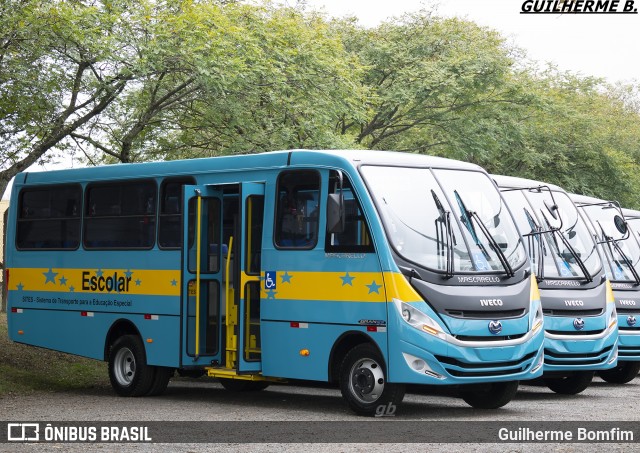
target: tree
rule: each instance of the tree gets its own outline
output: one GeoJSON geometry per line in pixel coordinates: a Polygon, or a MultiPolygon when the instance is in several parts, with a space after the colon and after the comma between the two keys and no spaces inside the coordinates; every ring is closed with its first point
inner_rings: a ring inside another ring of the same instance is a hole
{"type": "Polygon", "coordinates": [[[99,117],[95,118],[87,134],[73,134],[91,161],[113,161],[128,162],[136,160],[167,159],[278,149],[352,146],[352,141],[335,131],[335,119],[344,114],[358,115],[364,108],[364,89],[358,85],[360,70],[355,60],[346,53],[339,38],[334,36],[322,17],[303,14],[295,9],[268,5],[220,4],[216,2],[182,3],[179,9],[166,16],[149,34],[153,47],[141,40],[138,52],[147,56],[147,63],[153,70],[140,77],[99,117]]]}
{"type": "Polygon", "coordinates": [[[363,83],[371,89],[366,120],[362,121],[346,116],[339,121],[342,133],[356,132],[356,142],[365,147],[395,149],[417,152],[456,154],[463,155],[451,132],[458,121],[471,111],[477,111],[491,105],[523,102],[509,82],[512,61],[501,37],[495,32],[463,20],[439,18],[425,11],[386,22],[374,29],[365,29],[343,22],[340,26],[347,48],[357,54],[367,69],[363,83]]]}
{"type": "Polygon", "coordinates": [[[133,23],[128,20],[140,10],[138,1],[92,2],[74,1],[50,3],[38,0],[3,0],[0,9],[1,24],[0,49],[0,138],[2,142],[0,152],[0,191],[4,192],[8,183],[13,176],[44,157],[54,149],[63,152],[68,149],[68,137],[104,111],[136,76],[140,57],[127,39],[133,34],[133,23]]]}

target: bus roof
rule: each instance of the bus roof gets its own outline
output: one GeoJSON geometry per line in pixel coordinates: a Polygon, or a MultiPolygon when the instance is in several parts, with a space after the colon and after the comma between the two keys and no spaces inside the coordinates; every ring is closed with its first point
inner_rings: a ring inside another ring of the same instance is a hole
{"type": "Polygon", "coordinates": [[[319,168],[324,167],[367,164],[378,165],[445,168],[450,169],[484,171],[481,167],[474,164],[443,158],[418,154],[390,151],[356,150],[303,150],[302,149],[259,153],[169,161],[123,164],[103,165],[103,166],[29,173],[23,172],[16,176],[16,184],[45,184],[100,179],[122,179],[146,177],[192,175],[212,172],[233,170],[237,171],[273,168],[281,168],[310,165],[319,168]]]}
{"type": "Polygon", "coordinates": [[[607,200],[592,197],[578,194],[570,193],[569,194],[570,198],[577,204],[593,204],[606,203],[609,201],[607,200]]]}
{"type": "Polygon", "coordinates": [[[508,176],[491,174],[490,175],[499,187],[504,188],[524,189],[542,186],[548,186],[552,191],[567,192],[559,186],[540,181],[523,178],[508,176]]]}

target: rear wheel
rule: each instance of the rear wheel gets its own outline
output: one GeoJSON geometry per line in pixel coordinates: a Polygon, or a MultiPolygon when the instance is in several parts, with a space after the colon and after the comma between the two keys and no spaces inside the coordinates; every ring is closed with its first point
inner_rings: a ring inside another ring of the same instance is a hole
{"type": "Polygon", "coordinates": [[[267,388],[270,383],[263,381],[259,381],[239,380],[227,378],[218,378],[223,387],[227,390],[237,392],[246,392],[259,391],[267,388]]]}
{"type": "Polygon", "coordinates": [[[400,404],[405,394],[405,386],[400,384],[390,384],[386,382],[386,376],[383,359],[378,351],[373,345],[367,343],[358,345],[349,351],[343,360],[340,369],[340,381],[341,393],[353,411],[360,415],[372,416],[377,415],[391,415],[395,413],[396,406],[400,404]]]}
{"type": "Polygon", "coordinates": [[[575,372],[567,376],[559,378],[545,378],[545,382],[548,388],[559,394],[570,395],[575,395],[580,393],[586,389],[592,381],[594,374],[592,371],[583,371],[581,372],[575,372]]]}
{"type": "Polygon", "coordinates": [[[147,365],[144,347],[139,337],[134,335],[124,335],[116,340],[110,349],[109,358],[109,375],[111,384],[116,393],[122,396],[142,396],[147,394],[151,389],[154,382],[156,371],[156,367],[147,365]]]}
{"type": "Polygon", "coordinates": [[[640,362],[618,362],[618,365],[612,369],[600,371],[598,374],[604,380],[609,383],[624,384],[630,382],[637,376],[640,371],[640,362]]]}
{"type": "Polygon", "coordinates": [[[150,389],[146,395],[149,396],[154,396],[161,395],[166,389],[170,380],[174,373],[174,368],[162,367],[156,367],[156,372],[150,389]]]}
{"type": "Polygon", "coordinates": [[[507,382],[499,382],[464,386],[460,393],[463,400],[472,407],[479,409],[496,409],[504,406],[510,402],[517,392],[519,381],[509,381],[507,382]]]}

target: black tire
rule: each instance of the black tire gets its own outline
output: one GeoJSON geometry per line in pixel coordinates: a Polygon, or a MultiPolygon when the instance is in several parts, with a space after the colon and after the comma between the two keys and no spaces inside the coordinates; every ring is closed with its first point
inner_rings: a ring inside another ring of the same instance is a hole
{"type": "Polygon", "coordinates": [[[154,381],[156,372],[156,367],[147,365],[145,350],[141,339],[135,335],[126,335],[117,339],[110,348],[109,359],[109,376],[111,384],[116,393],[121,396],[137,397],[145,395],[150,391],[154,381]]]}
{"type": "Polygon", "coordinates": [[[506,382],[498,382],[465,386],[460,390],[460,395],[465,402],[474,408],[481,409],[497,409],[506,405],[513,399],[517,392],[519,381],[508,381],[506,382]]]}
{"type": "Polygon", "coordinates": [[[342,395],[352,410],[359,415],[369,416],[380,415],[390,415],[395,414],[396,407],[401,403],[405,393],[405,386],[401,384],[390,384],[386,382],[386,373],[384,361],[377,349],[369,343],[364,343],[356,346],[349,351],[344,358],[340,367],[340,386],[342,395]]]}
{"type": "Polygon", "coordinates": [[[150,389],[146,395],[149,396],[154,396],[161,395],[166,389],[171,378],[174,374],[175,369],[167,367],[160,367],[156,367],[156,371],[153,382],[150,389]]]}
{"type": "Polygon", "coordinates": [[[222,385],[226,390],[236,392],[251,392],[260,391],[266,389],[269,385],[269,383],[264,381],[258,381],[240,380],[228,378],[219,378],[219,380],[222,385]]]}
{"type": "Polygon", "coordinates": [[[611,369],[601,371],[598,373],[601,378],[607,382],[618,384],[624,384],[630,382],[637,376],[640,371],[640,362],[630,362],[626,361],[624,362],[618,362],[617,366],[611,369]]]}
{"type": "Polygon", "coordinates": [[[545,382],[548,388],[549,388],[556,393],[566,395],[575,395],[582,392],[590,385],[595,373],[591,371],[582,371],[580,372],[575,372],[567,376],[559,378],[545,378],[545,382]]]}

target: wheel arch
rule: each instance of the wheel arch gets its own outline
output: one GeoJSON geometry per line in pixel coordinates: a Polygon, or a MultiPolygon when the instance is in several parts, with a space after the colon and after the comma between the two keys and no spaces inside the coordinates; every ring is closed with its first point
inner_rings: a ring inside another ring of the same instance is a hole
{"type": "MultiPolygon", "coordinates": [[[[385,356],[377,343],[368,335],[360,331],[348,331],[339,336],[334,343],[329,356],[328,369],[328,381],[333,383],[338,382],[340,373],[340,366],[347,353],[353,348],[358,345],[367,343],[371,344],[377,349],[384,361],[385,356]]],[[[387,369],[386,360],[384,364],[386,371],[387,369]]]]}
{"type": "MultiPolygon", "coordinates": [[[[109,361],[109,354],[111,347],[116,340],[124,335],[135,335],[141,338],[140,332],[133,322],[127,319],[121,318],[114,322],[107,333],[104,346],[104,361],[109,361]]],[[[142,347],[145,348],[144,342],[142,347]]],[[[144,354],[146,355],[146,349],[144,354]]]]}

